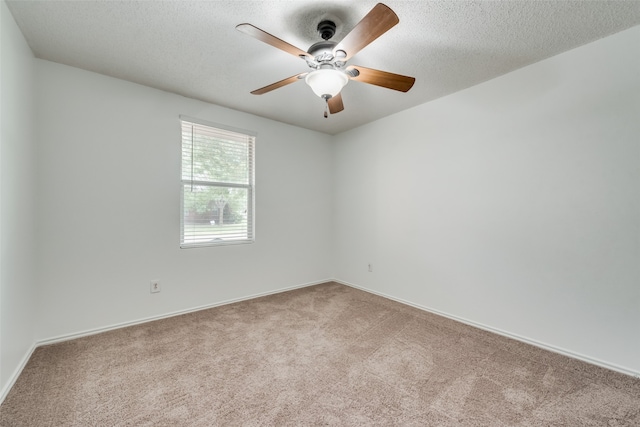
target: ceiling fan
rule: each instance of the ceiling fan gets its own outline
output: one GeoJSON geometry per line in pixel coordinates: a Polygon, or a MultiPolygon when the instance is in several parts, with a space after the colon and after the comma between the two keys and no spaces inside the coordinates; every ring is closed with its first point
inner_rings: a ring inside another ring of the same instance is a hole
{"type": "MultiPolygon", "coordinates": [[[[351,80],[353,80],[403,92],[407,92],[414,84],[415,78],[355,65],[347,65],[347,61],[364,48],[399,22],[397,15],[386,5],[379,3],[338,43],[331,40],[336,31],[336,24],[328,19],[319,23],[317,29],[320,36],[323,40],[312,45],[306,52],[248,23],[239,24],[236,29],[263,42],[303,59],[312,70],[289,77],[251,92],[256,95],[260,95],[303,79],[311,88],[316,95],[324,99],[331,114],[338,113],[344,109],[341,93],[342,88],[351,80]]],[[[325,110],[324,117],[328,116],[325,110]]]]}

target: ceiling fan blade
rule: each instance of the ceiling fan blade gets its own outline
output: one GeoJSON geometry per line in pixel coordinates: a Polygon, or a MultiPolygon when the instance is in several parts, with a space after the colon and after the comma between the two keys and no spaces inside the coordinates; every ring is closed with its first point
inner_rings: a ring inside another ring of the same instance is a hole
{"type": "Polygon", "coordinates": [[[340,60],[346,61],[352,57],[362,49],[387,31],[398,23],[399,19],[395,13],[387,6],[379,2],[347,35],[334,49],[334,56],[339,51],[345,51],[346,57],[340,60]]]}
{"type": "Polygon", "coordinates": [[[274,83],[253,91],[250,93],[256,95],[260,95],[295,82],[301,79],[309,73],[301,73],[296,75],[295,75],[274,83]]]}
{"type": "Polygon", "coordinates": [[[331,114],[335,114],[339,112],[344,110],[344,107],[341,95],[341,93],[338,93],[338,94],[328,99],[327,104],[328,102],[329,111],[331,114]]]}
{"type": "Polygon", "coordinates": [[[403,92],[409,91],[415,82],[416,78],[373,69],[371,69],[359,66],[349,66],[347,69],[347,73],[350,77],[350,79],[378,86],[403,92]],[[356,74],[355,77],[351,75],[356,74]]]}
{"type": "Polygon", "coordinates": [[[253,37],[261,41],[293,55],[297,57],[311,56],[308,53],[276,37],[248,23],[244,23],[236,26],[236,30],[253,37]]]}

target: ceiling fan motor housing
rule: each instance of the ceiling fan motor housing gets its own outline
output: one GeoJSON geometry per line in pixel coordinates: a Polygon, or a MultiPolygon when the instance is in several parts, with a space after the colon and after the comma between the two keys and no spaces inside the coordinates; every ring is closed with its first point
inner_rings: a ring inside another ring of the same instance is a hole
{"type": "Polygon", "coordinates": [[[315,43],[309,48],[308,53],[318,60],[322,62],[324,57],[324,60],[333,60],[333,50],[337,43],[333,41],[325,40],[315,43]]]}

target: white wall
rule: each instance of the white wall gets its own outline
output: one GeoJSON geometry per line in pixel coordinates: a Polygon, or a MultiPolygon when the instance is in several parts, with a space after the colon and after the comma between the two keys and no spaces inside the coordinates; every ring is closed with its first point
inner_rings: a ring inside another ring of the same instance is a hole
{"type": "Polygon", "coordinates": [[[337,136],[335,142],[335,278],[378,292],[630,371],[640,372],[640,141],[640,27],[636,27],[476,86],[337,136]],[[373,273],[367,272],[367,262],[373,262],[373,273]]]}
{"type": "Polygon", "coordinates": [[[1,32],[0,87],[0,284],[0,401],[34,344],[35,334],[35,309],[34,240],[35,234],[34,195],[36,191],[34,160],[34,113],[32,81],[33,77],[33,56],[4,1],[0,5],[1,32]]]}
{"type": "Polygon", "coordinates": [[[97,74],[42,60],[36,60],[38,122],[38,197],[40,230],[38,247],[39,317],[38,339],[47,339],[257,294],[328,279],[330,275],[330,206],[332,186],[331,138],[327,135],[302,129],[97,74]],[[256,240],[255,244],[191,249],[179,249],[180,153],[180,118],[181,114],[256,132],[256,240]],[[151,295],[148,288],[150,279],[161,280],[161,293],[151,295]]]}

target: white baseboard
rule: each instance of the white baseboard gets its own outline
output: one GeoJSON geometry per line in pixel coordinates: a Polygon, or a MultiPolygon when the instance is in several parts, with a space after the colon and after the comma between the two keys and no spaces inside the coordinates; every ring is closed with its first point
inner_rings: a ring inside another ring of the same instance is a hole
{"type": "Polygon", "coordinates": [[[185,314],[248,300],[311,286],[332,281],[332,279],[317,281],[286,287],[264,292],[204,305],[176,311],[160,315],[147,317],[131,321],[114,324],[98,328],[90,329],[43,339],[36,341],[35,347],[43,346],[71,340],[100,333],[131,326],[185,314]]]}
{"type": "Polygon", "coordinates": [[[379,292],[337,279],[327,279],[283,288],[218,302],[140,319],[53,337],[36,341],[27,352],[7,383],[0,391],[0,405],[2,403],[17,380],[36,348],[42,346],[67,341],[108,331],[176,316],[207,309],[293,290],[328,282],[334,282],[376,295],[428,312],[448,318],[456,321],[526,343],[541,348],[608,369],[640,378],[640,372],[547,344],[453,315],[379,292]]]}
{"type": "Polygon", "coordinates": [[[640,379],[640,372],[635,370],[604,361],[551,345],[506,331],[486,325],[428,307],[399,298],[380,292],[337,279],[332,279],[332,281],[366,292],[380,296],[412,307],[441,316],[484,330],[535,346],[540,348],[582,361],[611,370],[635,377],[640,379]]]}
{"type": "Polygon", "coordinates": [[[29,349],[25,354],[22,359],[20,363],[14,371],[8,381],[0,391],[0,404],[2,404],[11,389],[17,380],[33,353],[37,347],[36,343],[33,343],[29,349]]]}

